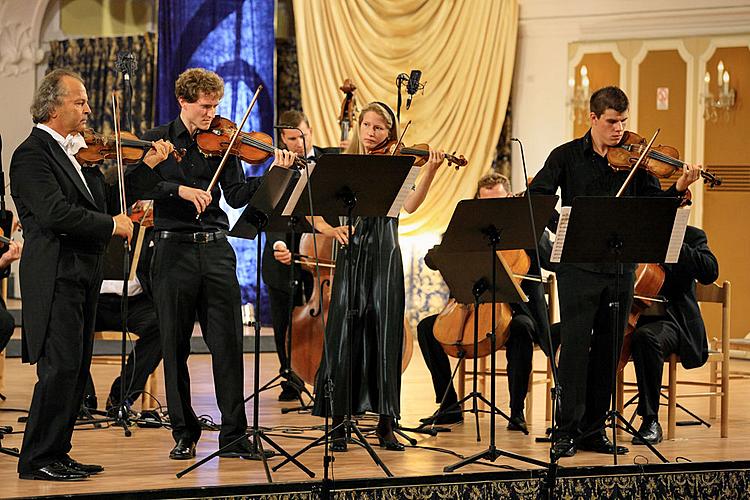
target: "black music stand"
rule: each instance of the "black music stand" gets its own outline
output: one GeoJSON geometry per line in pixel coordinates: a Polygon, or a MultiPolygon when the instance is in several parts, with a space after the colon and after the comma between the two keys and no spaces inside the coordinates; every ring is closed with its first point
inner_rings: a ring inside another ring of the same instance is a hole
{"type": "MultiPolygon", "coordinates": [[[[311,196],[315,201],[315,216],[334,217],[347,215],[349,241],[352,241],[354,218],[358,216],[381,217],[398,212],[403,204],[398,195],[403,193],[414,158],[404,156],[324,155],[319,158],[310,178],[312,189],[302,193],[298,200],[291,200],[295,205],[291,213],[310,216],[311,196]]],[[[352,357],[352,340],[355,311],[353,309],[354,295],[352,258],[346,258],[347,285],[347,350],[349,362],[349,370],[346,388],[346,414],[342,423],[331,429],[328,422],[332,399],[333,385],[328,373],[325,388],[325,434],[297,452],[293,457],[299,456],[315,446],[324,444],[324,488],[328,489],[328,468],[332,458],[329,454],[329,437],[339,429],[343,429],[347,443],[357,444],[365,449],[373,460],[389,477],[394,476],[366,440],[362,432],[352,417],[352,357]],[[357,440],[352,438],[352,434],[356,434],[357,440]]],[[[276,471],[287,463],[287,459],[272,468],[276,471]]],[[[327,361],[327,346],[324,342],[324,356],[327,361]]]]}
{"type": "MultiPolygon", "coordinates": [[[[291,170],[280,168],[271,168],[266,174],[257,190],[239,219],[228,234],[232,236],[247,239],[256,239],[256,306],[254,353],[254,392],[257,396],[259,389],[260,365],[260,315],[261,311],[260,290],[262,248],[261,243],[261,234],[267,225],[269,218],[268,214],[272,213],[282,197],[293,174],[291,170]]],[[[266,442],[280,454],[284,456],[312,478],[314,473],[293,457],[269,437],[265,431],[259,428],[259,397],[254,397],[253,402],[253,421],[251,431],[227,444],[198,462],[177,474],[178,479],[218,455],[224,450],[245,439],[252,437],[253,459],[262,461],[268,482],[273,482],[267,459],[274,454],[264,450],[262,442],[266,442]]]]}
{"type": "MultiPolygon", "coordinates": [[[[503,250],[534,248],[556,204],[557,196],[545,195],[530,198],[535,207],[534,214],[538,234],[532,234],[528,205],[530,201],[523,198],[500,198],[465,200],[458,203],[435,259],[442,273],[444,267],[452,283],[451,288],[458,300],[467,303],[472,300],[477,307],[482,294],[490,290],[492,305],[500,300],[510,302],[525,301],[529,300],[512,279],[510,269],[498,251],[503,250]],[[446,264],[452,253],[465,255],[458,260],[463,266],[452,269],[446,264]],[[484,267],[482,274],[469,275],[464,271],[470,264],[484,267]],[[504,272],[499,272],[499,261],[504,272]],[[491,261],[487,261],[488,248],[491,261]],[[479,265],[484,257],[484,266],[479,265]],[[489,271],[491,278],[486,278],[489,271]]],[[[457,404],[471,398],[477,423],[477,440],[480,441],[476,400],[480,399],[490,406],[490,442],[487,449],[444,468],[444,472],[451,472],[466,465],[484,459],[492,462],[502,456],[544,467],[549,464],[538,460],[498,449],[495,442],[495,415],[499,412],[505,419],[510,418],[495,406],[495,356],[491,356],[491,392],[489,401],[476,390],[476,367],[472,394],[457,404]]],[[[491,322],[493,330],[489,334],[493,354],[496,346],[495,323],[495,307],[493,306],[491,322]]],[[[475,351],[478,340],[478,316],[475,314],[475,351]]]]}
{"type": "MultiPolygon", "coordinates": [[[[677,252],[670,261],[676,262],[684,234],[684,227],[675,224],[679,202],[676,198],[654,197],[577,197],[573,201],[566,230],[560,242],[556,241],[555,247],[562,247],[562,253],[559,259],[560,263],[608,263],[617,265],[615,299],[610,304],[610,315],[614,339],[612,351],[612,373],[611,408],[600,422],[580,436],[578,441],[599,431],[599,423],[611,426],[613,437],[613,461],[617,466],[617,435],[618,421],[623,425],[619,427],[631,435],[640,437],[652,452],[664,463],[669,462],[654,446],[642,439],[641,435],[616,409],[616,377],[625,325],[618,321],[620,310],[620,279],[624,264],[647,263],[662,263],[667,261],[669,247],[676,248],[677,252]]],[[[560,226],[558,226],[558,238],[560,238],[560,226]]],[[[553,248],[553,259],[557,248],[553,248]]]]}
{"type": "MultiPolygon", "coordinates": [[[[284,379],[298,390],[300,406],[292,408],[282,408],[280,412],[285,413],[292,411],[308,410],[312,405],[306,405],[302,399],[302,394],[306,394],[313,401],[313,396],[306,387],[304,382],[294,371],[291,366],[293,323],[294,299],[298,284],[294,262],[290,265],[290,278],[289,282],[290,302],[288,313],[288,329],[285,336],[286,366],[282,366],[280,373],[264,384],[243,401],[247,402],[262,392],[281,385],[280,379],[284,379]]],[[[299,175],[295,170],[288,170],[291,174],[287,178],[286,174],[277,178],[275,173],[273,178],[268,181],[278,185],[278,189],[282,189],[282,180],[286,178],[286,183],[283,194],[267,217],[267,222],[263,229],[266,234],[273,232],[282,233],[291,233],[291,251],[293,260],[298,250],[296,246],[296,235],[302,233],[312,233],[313,229],[304,217],[295,215],[285,216],[281,214],[284,207],[288,201],[299,175]]],[[[252,210],[248,208],[242,214],[229,235],[234,236],[233,232],[243,227],[250,229],[255,228],[254,221],[256,217],[252,210]]],[[[259,318],[257,312],[255,318],[259,318]]]]}

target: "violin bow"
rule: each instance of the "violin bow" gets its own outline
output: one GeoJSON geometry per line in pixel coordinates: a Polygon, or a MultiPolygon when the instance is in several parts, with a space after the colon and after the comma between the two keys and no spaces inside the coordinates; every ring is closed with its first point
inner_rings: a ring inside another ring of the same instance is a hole
{"type": "Polygon", "coordinates": [[[632,180],[638,168],[651,149],[652,146],[656,138],[660,132],[660,128],[657,128],[654,134],[649,142],[634,165],[631,169],[628,176],[616,195],[616,197],[621,197],[625,190],[628,186],[632,180]]]}
{"type": "Polygon", "coordinates": [[[206,191],[210,193],[217,183],[219,177],[230,154],[230,152],[239,136],[241,130],[244,126],[248,118],[250,113],[254,106],[263,87],[262,83],[257,89],[248,108],[243,117],[242,121],[238,124],[225,153],[206,191]]]}
{"type": "Polygon", "coordinates": [[[410,119],[405,126],[396,144],[392,153],[391,154],[392,156],[396,155],[397,151],[399,150],[399,146],[403,143],[403,138],[408,130],[412,122],[410,119]]]}

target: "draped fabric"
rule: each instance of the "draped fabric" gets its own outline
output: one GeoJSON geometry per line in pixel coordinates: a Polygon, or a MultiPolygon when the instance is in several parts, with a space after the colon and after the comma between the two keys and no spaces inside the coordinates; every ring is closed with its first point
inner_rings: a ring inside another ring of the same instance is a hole
{"type": "Polygon", "coordinates": [[[66,68],[78,72],[84,80],[92,111],[87,125],[100,133],[110,133],[113,129],[111,98],[112,90],[116,88],[119,96],[122,86],[121,77],[115,66],[118,54],[122,51],[132,52],[136,62],[136,71],[131,75],[133,132],[138,135],[153,126],[153,83],[155,52],[155,35],[151,33],[135,36],[75,39],[50,42],[50,52],[47,73],[59,68],[66,68]]]}
{"type": "Polygon", "coordinates": [[[345,78],[351,78],[357,86],[357,98],[360,105],[375,100],[383,101],[396,109],[396,75],[421,68],[424,93],[415,96],[410,110],[401,109],[401,125],[411,120],[412,124],[404,139],[406,145],[426,142],[434,147],[465,155],[471,163],[459,172],[444,167],[437,175],[425,201],[415,213],[401,216],[400,233],[402,237],[444,232],[457,201],[474,196],[477,180],[490,169],[506,113],[513,73],[518,23],[517,0],[480,1],[476,0],[434,1],[418,0],[377,0],[352,2],[348,0],[293,0],[303,108],[310,119],[317,144],[334,145],[338,144],[339,132],[336,117],[342,97],[339,87],[345,78]]]}
{"type": "MultiPolygon", "coordinates": [[[[159,7],[159,38],[157,92],[157,123],[165,123],[174,119],[180,112],[174,93],[174,83],[181,72],[192,67],[202,67],[216,72],[225,82],[224,95],[217,110],[218,114],[237,123],[241,121],[258,86],[262,83],[263,89],[244,129],[264,132],[273,136],[274,112],[274,0],[161,0],[159,7]]],[[[237,238],[229,238],[237,256],[237,276],[241,287],[243,303],[254,302],[256,277],[256,242],[237,238]]],[[[262,175],[270,161],[260,165],[242,164],[247,175],[262,175]]],[[[270,322],[267,294],[262,284],[262,322],[266,324],[270,322]]],[[[232,209],[222,201],[222,207],[227,213],[232,227],[242,211],[232,209]]]]}

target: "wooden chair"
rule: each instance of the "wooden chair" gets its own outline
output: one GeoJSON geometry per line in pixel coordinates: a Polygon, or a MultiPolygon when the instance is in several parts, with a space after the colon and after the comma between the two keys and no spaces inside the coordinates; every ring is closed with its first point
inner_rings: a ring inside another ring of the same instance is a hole
{"type": "MultiPolygon", "coordinates": [[[[725,281],[720,285],[716,283],[705,285],[698,284],[696,288],[697,301],[704,304],[709,303],[721,304],[722,314],[720,338],[712,337],[711,332],[707,332],[709,343],[709,354],[707,362],[709,366],[709,374],[708,381],[678,380],[677,373],[677,365],[680,360],[678,354],[672,354],[665,361],[668,365],[667,369],[668,379],[667,385],[662,387],[667,389],[668,406],[667,427],[667,439],[675,439],[676,421],[677,400],[683,398],[710,397],[709,417],[714,420],[717,415],[717,399],[720,399],[721,409],[720,434],[722,438],[728,437],[730,353],[730,323],[731,285],[729,281],[725,281]],[[691,392],[678,394],[676,387],[680,385],[693,386],[707,388],[707,392],[691,392]]],[[[622,372],[618,375],[617,390],[618,405],[622,411],[625,392],[637,392],[637,389],[626,391],[624,386],[636,386],[635,382],[624,382],[622,372]]]]}
{"type": "MultiPolygon", "coordinates": [[[[552,385],[551,364],[547,361],[545,370],[533,369],[529,379],[529,386],[525,402],[526,421],[530,422],[533,415],[534,385],[545,384],[547,397],[546,402],[545,417],[547,421],[551,421],[552,402],[549,396],[552,385]],[[536,375],[544,375],[538,379],[536,375]]],[[[545,291],[548,297],[549,309],[549,322],[553,324],[560,321],[557,294],[556,277],[552,273],[544,283],[545,291]]],[[[459,368],[458,377],[458,397],[460,401],[465,395],[467,381],[470,381],[473,374],[473,366],[470,370],[464,362],[459,368]]],[[[484,393],[487,385],[487,377],[491,375],[488,365],[488,356],[479,359],[477,368],[478,384],[480,392],[484,393]]],[[[496,368],[496,375],[507,377],[507,368],[496,368]]],[[[534,352],[542,352],[539,346],[534,346],[534,352]]]]}
{"type": "MultiPolygon", "coordinates": [[[[156,409],[158,404],[156,400],[152,395],[156,395],[159,387],[157,369],[149,375],[141,397],[141,410],[156,409]]],[[[121,359],[119,355],[94,355],[92,358],[92,364],[113,365],[121,365],[121,359]]],[[[95,340],[116,341],[120,342],[122,333],[115,331],[97,331],[94,335],[95,340]]],[[[127,381],[120,381],[124,384],[127,390],[127,381]]]]}

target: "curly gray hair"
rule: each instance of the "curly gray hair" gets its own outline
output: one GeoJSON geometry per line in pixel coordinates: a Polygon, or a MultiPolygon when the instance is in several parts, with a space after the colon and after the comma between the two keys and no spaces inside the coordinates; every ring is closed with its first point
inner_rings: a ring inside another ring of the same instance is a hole
{"type": "Polygon", "coordinates": [[[50,120],[52,112],[62,103],[62,99],[66,94],[67,90],[61,83],[63,77],[70,77],[84,83],[80,75],[73,71],[65,69],[56,69],[44,76],[35,94],[30,110],[32,117],[33,123],[45,123],[50,120]]]}

